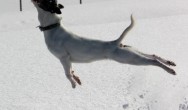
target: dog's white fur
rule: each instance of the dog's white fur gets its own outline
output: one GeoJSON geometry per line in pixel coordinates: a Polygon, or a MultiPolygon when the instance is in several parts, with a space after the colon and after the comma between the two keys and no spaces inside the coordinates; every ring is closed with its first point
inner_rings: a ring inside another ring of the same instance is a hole
{"type": "MultiPolygon", "coordinates": [[[[66,30],[62,25],[59,27],[54,28],[50,30],[44,31],[44,35],[46,44],[50,52],[58,58],[62,64],[64,68],[66,76],[70,81],[74,89],[76,86],[76,82],[81,85],[81,82],[79,78],[73,74],[71,63],[76,62],[82,63],[83,62],[90,62],[103,59],[111,59],[121,63],[127,64],[138,65],[151,65],[160,67],[167,71],[167,72],[175,75],[175,71],[172,69],[164,65],[173,66],[176,64],[172,62],[161,58],[155,55],[150,55],[142,53],[136,50],[131,47],[126,45],[126,46],[120,45],[121,40],[122,40],[129,30],[133,27],[134,23],[134,19],[131,15],[131,23],[128,28],[125,29],[125,30],[120,37],[116,40],[109,42],[94,40],[87,39],[76,35],[66,30]]],[[[38,7],[37,3],[36,2],[32,1],[37,9],[38,13],[38,18],[41,26],[47,26],[55,23],[60,22],[61,18],[56,15],[46,11],[38,7]]]]}

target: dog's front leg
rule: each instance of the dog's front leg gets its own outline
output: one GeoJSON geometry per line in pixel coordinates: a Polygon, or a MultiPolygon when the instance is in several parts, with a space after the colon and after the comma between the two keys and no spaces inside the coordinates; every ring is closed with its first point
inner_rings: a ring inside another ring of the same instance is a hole
{"type": "Polygon", "coordinates": [[[71,64],[69,56],[68,56],[61,58],[60,61],[64,68],[65,74],[68,79],[71,83],[72,84],[72,88],[75,88],[76,87],[76,83],[73,78],[71,67],[71,64]]]}
{"type": "Polygon", "coordinates": [[[68,56],[64,57],[63,56],[60,60],[62,65],[63,65],[66,77],[68,78],[71,83],[73,88],[77,87],[76,86],[76,81],[80,86],[81,84],[81,82],[78,76],[74,75],[74,71],[72,71],[72,65],[71,67],[70,57],[68,56]]]}

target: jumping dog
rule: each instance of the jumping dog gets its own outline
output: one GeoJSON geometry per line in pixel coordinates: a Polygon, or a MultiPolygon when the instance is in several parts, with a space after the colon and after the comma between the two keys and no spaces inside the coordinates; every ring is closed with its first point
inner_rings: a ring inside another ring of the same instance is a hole
{"type": "Polygon", "coordinates": [[[172,69],[167,66],[176,66],[175,62],[170,61],[153,54],[153,55],[146,54],[134,49],[130,46],[126,45],[122,45],[121,42],[127,33],[131,30],[134,25],[134,20],[131,14],[131,24],[126,28],[118,39],[109,42],[105,41],[87,39],[70,32],[63,27],[60,23],[61,19],[62,18],[57,15],[62,13],[60,9],[64,8],[64,6],[60,4],[57,3],[57,0],[31,0],[38,12],[38,17],[40,24],[39,28],[44,34],[46,44],[50,52],[59,59],[64,68],[64,69],[66,76],[71,83],[73,88],[75,88],[77,83],[81,86],[81,82],[78,76],[75,75],[73,70],[71,64],[76,62],[79,63],[86,63],[98,60],[107,59],[111,59],[123,64],[140,65],[151,65],[160,67],[166,71],[171,74],[176,75],[175,71],[172,69]]]}

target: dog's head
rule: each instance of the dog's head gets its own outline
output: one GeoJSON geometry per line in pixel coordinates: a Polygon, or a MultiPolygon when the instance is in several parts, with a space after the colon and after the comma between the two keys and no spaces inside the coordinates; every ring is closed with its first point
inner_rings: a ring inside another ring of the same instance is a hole
{"type": "Polygon", "coordinates": [[[57,4],[57,0],[32,0],[32,1],[36,7],[38,7],[44,10],[45,11],[51,12],[52,13],[61,14],[61,10],[60,9],[64,8],[64,6],[60,4],[57,4]]]}

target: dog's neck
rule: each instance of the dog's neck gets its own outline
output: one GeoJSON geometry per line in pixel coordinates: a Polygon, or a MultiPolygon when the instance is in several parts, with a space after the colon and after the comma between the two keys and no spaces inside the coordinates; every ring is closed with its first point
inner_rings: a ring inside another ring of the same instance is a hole
{"type": "Polygon", "coordinates": [[[47,26],[57,23],[59,23],[61,19],[62,18],[58,16],[58,15],[50,13],[50,12],[45,11],[42,9],[37,7],[38,15],[38,19],[40,23],[40,26],[44,27],[47,26]]]}

